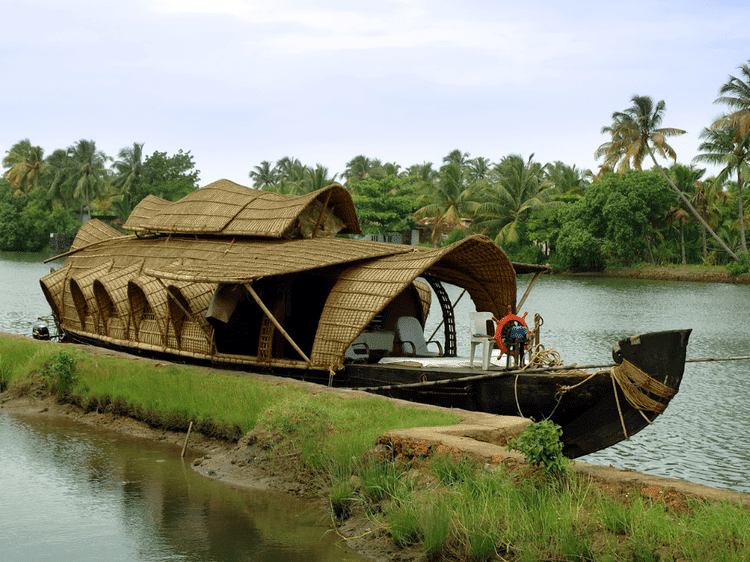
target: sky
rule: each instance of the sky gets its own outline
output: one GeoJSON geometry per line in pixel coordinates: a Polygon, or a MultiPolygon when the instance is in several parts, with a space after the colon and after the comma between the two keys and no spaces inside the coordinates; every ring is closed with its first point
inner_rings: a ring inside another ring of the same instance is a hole
{"type": "Polygon", "coordinates": [[[200,172],[200,186],[224,178],[250,187],[249,171],[262,162],[293,156],[306,165],[322,164],[341,177],[348,161],[360,154],[402,166],[431,162],[436,169],[453,149],[496,162],[509,153],[599,171],[594,151],[607,140],[600,128],[611,123],[612,113],[630,107],[632,95],[648,95],[667,104],[662,126],[684,129],[687,134],[670,140],[680,163],[689,164],[698,152],[700,130],[710,125],[726,106],[714,104],[719,88],[750,59],[750,4],[744,0],[631,2],[536,0],[509,2],[505,0],[325,0],[0,0],[0,153],[26,137],[49,153],[88,138],[110,157],[136,142],[144,143],[144,153],[190,151],[200,172]]]}

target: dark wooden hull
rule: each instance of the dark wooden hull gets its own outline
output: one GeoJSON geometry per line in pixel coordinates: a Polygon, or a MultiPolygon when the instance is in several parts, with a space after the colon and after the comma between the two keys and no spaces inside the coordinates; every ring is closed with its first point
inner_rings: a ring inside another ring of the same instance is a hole
{"type": "MultiPolygon", "coordinates": [[[[364,364],[350,363],[332,379],[338,387],[364,388],[373,393],[399,399],[445,407],[532,418],[537,421],[549,418],[562,427],[563,453],[570,458],[577,458],[611,446],[639,432],[659,415],[653,412],[636,410],[628,401],[620,387],[614,385],[608,371],[598,373],[553,371],[526,373],[516,373],[498,369],[486,372],[468,368],[438,368],[407,366],[398,363],[384,364],[364,364]]],[[[619,341],[616,361],[628,360],[651,377],[676,392],[682,380],[690,329],[643,334],[619,341]]],[[[74,340],[84,343],[112,348],[127,352],[166,359],[234,369],[250,370],[326,384],[330,381],[328,372],[231,363],[214,360],[179,357],[168,352],[158,353],[105,343],[96,337],[88,338],[76,333],[74,340]]],[[[667,404],[668,400],[650,395],[656,401],[667,404]]]]}
{"type": "MultiPolygon", "coordinates": [[[[554,372],[513,374],[497,371],[487,378],[478,378],[476,369],[429,370],[425,368],[405,367],[394,365],[348,365],[347,370],[347,385],[355,387],[391,386],[450,379],[457,382],[420,387],[392,388],[371,391],[386,396],[419,402],[486,412],[501,415],[519,415],[539,420],[550,418],[563,428],[564,453],[570,458],[576,458],[614,445],[646,427],[658,414],[636,410],[628,401],[619,386],[614,386],[607,371],[588,378],[590,374],[554,372]]],[[[646,334],[618,342],[620,350],[618,360],[626,359],[656,380],[677,392],[683,375],[686,352],[690,329],[646,334]]],[[[668,400],[650,395],[653,399],[665,404],[668,400]]]]}

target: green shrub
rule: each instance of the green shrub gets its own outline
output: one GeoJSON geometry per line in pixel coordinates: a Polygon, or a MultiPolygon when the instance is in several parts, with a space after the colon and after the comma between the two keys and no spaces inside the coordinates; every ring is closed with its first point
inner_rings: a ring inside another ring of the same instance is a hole
{"type": "Polygon", "coordinates": [[[560,439],[563,430],[559,426],[550,420],[545,420],[538,422],[532,421],[517,439],[512,440],[508,446],[508,450],[514,449],[524,453],[527,462],[535,466],[543,466],[549,472],[559,474],[566,472],[571,461],[562,454],[562,443],[560,439]]]}
{"type": "Polygon", "coordinates": [[[750,273],[750,252],[737,252],[738,261],[730,261],[726,266],[727,271],[730,275],[735,276],[744,275],[750,273]]]}
{"type": "Polygon", "coordinates": [[[75,383],[79,377],[77,370],[77,361],[72,355],[65,351],[61,351],[53,358],[53,362],[48,366],[42,370],[42,374],[50,386],[54,386],[58,397],[62,398],[65,394],[75,383]]]}

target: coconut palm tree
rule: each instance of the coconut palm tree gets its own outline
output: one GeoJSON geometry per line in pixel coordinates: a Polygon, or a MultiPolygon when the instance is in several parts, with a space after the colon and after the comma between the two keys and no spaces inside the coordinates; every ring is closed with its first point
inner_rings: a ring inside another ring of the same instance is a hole
{"type": "Polygon", "coordinates": [[[372,169],[373,163],[371,159],[363,155],[356,156],[346,164],[346,168],[343,174],[347,185],[348,186],[359,182],[366,178],[372,169]]]}
{"type": "Polygon", "coordinates": [[[660,128],[666,106],[662,99],[655,106],[651,97],[635,95],[631,98],[633,105],[621,112],[616,112],[612,114],[613,124],[602,128],[602,133],[610,134],[611,140],[601,145],[594,154],[596,158],[605,157],[600,174],[606,169],[616,169],[619,173],[631,168],[639,170],[646,155],[650,156],[656,168],[682,200],[692,215],[734,260],[738,260],[737,256],[703,219],[690,202],[687,196],[683,194],[658,163],[654,155],[654,150],[662,156],[676,161],[676,154],[665,138],[685,134],[684,130],[673,128],[660,128]]]}
{"type": "Polygon", "coordinates": [[[82,199],[82,206],[90,218],[91,212],[91,199],[96,197],[103,193],[107,176],[106,163],[112,159],[102,152],[96,149],[95,141],[82,139],[67,149],[67,158],[59,160],[65,165],[66,170],[60,170],[54,181],[50,190],[53,194],[60,192],[67,193],[72,190],[72,198],[82,199]]]}
{"type": "Polygon", "coordinates": [[[298,158],[283,157],[276,162],[275,170],[278,172],[278,182],[273,186],[265,188],[265,190],[274,191],[288,195],[299,195],[304,193],[303,183],[305,178],[305,168],[298,158]]]}
{"type": "Polygon", "coordinates": [[[750,131],[743,136],[739,136],[739,124],[728,121],[723,125],[710,128],[704,128],[699,137],[704,140],[699,146],[699,150],[703,153],[695,156],[694,161],[709,163],[723,167],[717,176],[716,181],[723,185],[732,173],[736,173],[738,209],[738,225],[741,250],[747,252],[747,244],[744,223],[744,206],[742,192],[744,185],[744,179],[750,171],[748,167],[748,158],[750,158],[750,131]]]}
{"type": "Polygon", "coordinates": [[[458,163],[450,162],[442,167],[437,182],[423,195],[426,204],[415,212],[416,217],[422,219],[431,218],[433,227],[431,238],[433,245],[437,246],[443,234],[453,229],[459,224],[462,217],[471,212],[472,208],[471,190],[465,187],[463,171],[458,163]]]}
{"type": "Polygon", "coordinates": [[[455,163],[463,170],[465,169],[469,161],[470,153],[462,153],[459,149],[455,149],[442,159],[444,164],[455,163]]]}
{"type": "MultiPolygon", "coordinates": [[[[695,194],[693,202],[696,209],[710,226],[715,229],[719,226],[722,216],[721,210],[722,206],[726,204],[729,196],[728,192],[723,190],[723,183],[715,180],[717,178],[710,178],[703,181],[696,182],[695,194]]],[[[702,255],[704,262],[708,259],[706,229],[701,226],[702,234],[702,255]]]]}
{"type": "Polygon", "coordinates": [[[467,177],[470,183],[476,183],[489,177],[491,170],[491,163],[489,159],[485,157],[478,157],[470,160],[468,163],[467,177]]]}
{"type": "Polygon", "coordinates": [[[269,190],[275,186],[279,178],[279,174],[276,168],[268,161],[263,161],[258,165],[254,166],[253,170],[249,172],[249,176],[253,181],[253,187],[257,189],[269,190]]]}
{"type": "Polygon", "coordinates": [[[552,164],[548,164],[545,170],[545,178],[555,186],[557,192],[563,194],[582,195],[590,184],[588,178],[592,173],[588,170],[584,170],[578,169],[575,165],[571,166],[567,165],[560,161],[556,161],[552,164]]]}
{"type": "Polygon", "coordinates": [[[432,183],[438,173],[431,167],[433,166],[432,162],[424,162],[421,164],[415,164],[407,168],[407,177],[416,177],[427,183],[432,183]]]}
{"type": "Polygon", "coordinates": [[[304,170],[304,177],[301,185],[303,193],[309,193],[328,186],[335,182],[337,174],[329,177],[329,169],[317,163],[315,168],[306,167],[304,170]]]}
{"type": "Polygon", "coordinates": [[[742,77],[729,76],[729,80],[721,86],[719,92],[720,96],[713,102],[727,105],[735,111],[727,114],[716,120],[712,127],[713,129],[729,126],[735,131],[735,140],[739,140],[750,133],[750,65],[744,64],[738,67],[742,77]]]}
{"type": "Polygon", "coordinates": [[[515,243],[520,241],[519,229],[521,222],[527,218],[530,210],[551,205],[550,197],[556,189],[552,183],[544,179],[544,166],[533,161],[533,154],[525,161],[521,155],[514,154],[504,157],[497,165],[494,171],[499,181],[491,182],[482,189],[480,196],[481,200],[476,210],[475,228],[497,232],[495,242],[499,244],[506,243],[515,243]]]}
{"type": "Polygon", "coordinates": [[[114,176],[111,181],[112,186],[117,190],[117,194],[123,203],[121,206],[121,212],[127,211],[125,218],[132,210],[132,205],[135,194],[145,170],[143,156],[143,149],[144,143],[138,143],[134,142],[132,146],[121,149],[118,153],[118,159],[113,164],[114,176]]]}
{"type": "MultiPolygon", "coordinates": [[[[698,169],[693,166],[686,166],[677,164],[670,169],[670,173],[675,183],[682,192],[690,196],[694,201],[697,184],[704,174],[706,169],[698,169]]],[[[686,254],[684,234],[684,227],[689,221],[690,215],[684,205],[684,202],[680,199],[677,206],[671,207],[667,212],[665,218],[668,223],[673,224],[677,222],[680,236],[681,260],[683,265],[686,264],[686,254]]]]}
{"type": "Polygon", "coordinates": [[[2,162],[3,167],[9,168],[4,175],[9,181],[15,195],[25,195],[39,186],[39,182],[44,169],[44,151],[41,147],[32,145],[29,139],[24,139],[13,145],[4,158],[2,162]]]}

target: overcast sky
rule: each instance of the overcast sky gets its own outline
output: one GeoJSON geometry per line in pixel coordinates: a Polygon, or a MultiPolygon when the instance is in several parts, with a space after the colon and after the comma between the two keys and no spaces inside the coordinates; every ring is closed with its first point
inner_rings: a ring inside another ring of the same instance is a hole
{"type": "Polygon", "coordinates": [[[26,137],[49,153],[88,138],[111,157],[134,142],[144,142],[144,152],[191,150],[204,185],[223,177],[250,186],[249,171],[262,161],[294,156],[307,165],[321,164],[340,175],[348,161],[359,153],[403,166],[432,161],[436,169],[453,148],[495,161],[514,152],[543,163],[559,160],[584,169],[599,169],[592,153],[607,139],[600,131],[614,112],[627,108],[634,93],[667,102],[663,126],[683,128],[688,134],[670,141],[681,163],[689,164],[697,152],[700,132],[725,108],[714,104],[720,86],[750,58],[750,5],[745,0],[616,2],[468,0],[455,1],[385,0],[274,1],[270,0],[0,0],[0,152],[26,137]]]}

